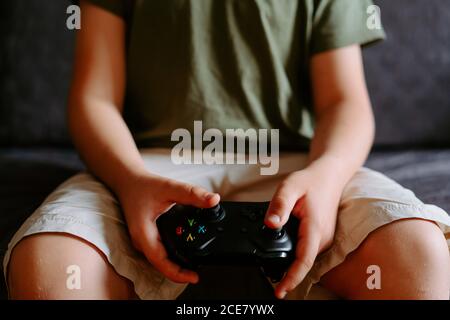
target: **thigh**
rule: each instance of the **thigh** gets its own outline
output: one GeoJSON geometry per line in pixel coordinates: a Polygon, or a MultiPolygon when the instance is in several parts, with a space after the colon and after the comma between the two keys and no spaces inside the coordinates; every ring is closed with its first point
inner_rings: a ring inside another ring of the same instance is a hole
{"type": "Polygon", "coordinates": [[[449,250],[443,235],[435,223],[419,219],[403,219],[382,227],[372,232],[354,252],[350,253],[342,263],[325,274],[321,279],[321,283],[341,297],[353,299],[448,299],[450,282],[450,261],[449,250]]]}
{"type": "MultiPolygon", "coordinates": [[[[341,265],[346,261],[351,261],[350,255],[354,253],[355,257],[359,257],[359,249],[365,247],[366,239],[372,239],[371,235],[382,234],[375,237],[376,241],[367,240],[372,244],[376,243],[380,244],[380,248],[384,246],[393,261],[397,254],[387,249],[392,243],[393,238],[389,238],[386,234],[400,235],[400,232],[391,232],[395,222],[402,227],[402,234],[406,234],[410,237],[414,237],[414,232],[409,232],[413,227],[404,220],[420,221],[412,225],[419,225],[419,229],[429,230],[435,230],[429,234],[434,234],[442,240],[446,236],[450,236],[450,217],[445,211],[436,206],[424,203],[418,199],[412,191],[407,189],[380,173],[362,167],[353,177],[344,190],[338,212],[334,241],[330,248],[318,256],[311,270],[305,279],[295,291],[294,298],[307,298],[310,290],[314,285],[319,284],[325,274],[341,265]]],[[[403,241],[406,246],[407,241],[403,235],[403,241]]],[[[444,247],[449,251],[444,239],[444,247]]],[[[426,239],[419,238],[425,243],[426,239]]],[[[375,257],[371,256],[367,261],[375,257]]],[[[358,266],[356,262],[353,266],[358,266]]],[[[361,262],[362,260],[354,259],[361,262]]]]}
{"type": "Polygon", "coordinates": [[[131,282],[117,274],[100,251],[86,241],[68,234],[58,233],[42,233],[30,236],[21,240],[12,251],[11,258],[8,268],[8,283],[10,298],[15,299],[127,299],[135,297],[133,286],[131,282]]]}
{"type": "MultiPolygon", "coordinates": [[[[60,294],[60,289],[64,282],[65,272],[64,265],[79,265],[71,260],[77,259],[87,265],[80,271],[86,275],[89,282],[85,287],[92,283],[95,287],[99,287],[95,279],[90,279],[91,275],[101,281],[97,270],[106,263],[108,268],[104,269],[113,271],[133,283],[134,290],[137,296],[142,299],[172,299],[178,296],[187,285],[174,283],[167,279],[148,262],[143,255],[135,249],[131,241],[118,201],[105,186],[90,175],[83,173],[75,176],[59,186],[27,220],[16,233],[10,242],[3,262],[4,272],[10,269],[11,256],[13,252],[17,257],[17,252],[21,253],[20,271],[27,273],[21,266],[27,266],[28,261],[36,273],[30,275],[38,277],[40,273],[48,271],[41,279],[48,279],[48,288],[55,290],[55,294],[60,294]],[[26,256],[27,250],[33,250],[33,255],[26,256]],[[49,233],[59,235],[49,237],[49,233]],[[50,286],[53,281],[56,286],[50,286]]],[[[20,279],[21,275],[10,280],[13,284],[20,279]]],[[[49,292],[47,296],[53,296],[54,292],[49,292]]],[[[101,271],[103,275],[112,273],[101,271]]],[[[36,284],[41,284],[36,277],[36,284]]],[[[97,291],[93,289],[92,292],[97,295],[97,291]]],[[[14,270],[19,265],[15,263],[14,270]]]]}

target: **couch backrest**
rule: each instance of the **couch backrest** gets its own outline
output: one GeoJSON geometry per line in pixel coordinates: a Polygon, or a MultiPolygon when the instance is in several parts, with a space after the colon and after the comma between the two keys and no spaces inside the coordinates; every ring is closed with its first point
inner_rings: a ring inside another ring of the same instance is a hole
{"type": "MultiPolygon", "coordinates": [[[[450,146],[450,0],[425,1],[421,0],[379,0],[375,3],[380,6],[382,18],[388,37],[386,42],[365,50],[366,73],[377,122],[376,144],[380,146],[450,146]]],[[[65,109],[73,56],[74,32],[65,28],[66,12],[69,1],[11,0],[0,2],[0,146],[34,145],[69,145],[69,140],[65,123],[65,109]]]]}
{"type": "Polygon", "coordinates": [[[388,38],[384,43],[365,50],[366,75],[374,107],[377,124],[376,144],[384,146],[421,146],[436,147],[443,146],[450,147],[450,1],[444,0],[423,1],[419,0],[379,0],[375,2],[380,6],[382,19],[388,38]]]}
{"type": "Polygon", "coordinates": [[[66,11],[69,1],[13,0],[0,1],[0,115],[0,145],[14,146],[21,145],[35,145],[39,144],[52,145],[68,144],[69,140],[66,128],[65,115],[65,110],[73,57],[74,32],[65,28],[67,15],[66,11]]]}

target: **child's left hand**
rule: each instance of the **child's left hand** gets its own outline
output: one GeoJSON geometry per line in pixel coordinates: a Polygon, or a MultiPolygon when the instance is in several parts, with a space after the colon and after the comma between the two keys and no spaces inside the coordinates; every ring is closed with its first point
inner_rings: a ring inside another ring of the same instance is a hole
{"type": "Polygon", "coordinates": [[[266,225],[272,228],[278,228],[286,223],[291,213],[300,219],[296,257],[283,279],[275,289],[275,295],[281,299],[290,291],[296,288],[312,267],[317,255],[331,245],[333,241],[339,202],[343,189],[343,183],[336,178],[337,176],[329,166],[325,166],[318,163],[314,163],[306,169],[292,173],[283,180],[274,195],[267,212],[265,220],[266,225]]]}

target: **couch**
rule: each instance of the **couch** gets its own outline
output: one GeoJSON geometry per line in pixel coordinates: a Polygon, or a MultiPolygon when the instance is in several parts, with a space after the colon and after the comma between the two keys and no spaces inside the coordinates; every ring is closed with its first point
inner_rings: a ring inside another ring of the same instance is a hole
{"type": "MultiPolygon", "coordinates": [[[[65,124],[65,107],[72,68],[74,32],[65,28],[67,1],[11,0],[0,2],[0,229],[0,257],[2,258],[11,237],[21,224],[57,185],[84,167],[71,144],[65,124]]],[[[421,0],[377,0],[388,37],[385,42],[364,51],[366,73],[377,122],[376,143],[365,166],[381,171],[415,192],[424,202],[436,204],[450,212],[450,27],[450,2],[446,0],[425,1],[421,0]]],[[[181,296],[186,299],[209,298],[271,298],[270,287],[254,269],[231,268],[222,270],[219,278],[216,270],[203,271],[206,285],[191,287],[181,296]],[[230,278],[240,285],[231,285],[230,278]]],[[[0,298],[6,298],[4,282],[0,281],[0,298]]]]}

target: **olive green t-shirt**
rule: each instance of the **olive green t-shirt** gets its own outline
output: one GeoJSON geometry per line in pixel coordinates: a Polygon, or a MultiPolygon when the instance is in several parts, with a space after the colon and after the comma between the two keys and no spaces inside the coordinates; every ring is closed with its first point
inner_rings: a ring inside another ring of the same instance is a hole
{"type": "Polygon", "coordinates": [[[227,129],[279,129],[280,149],[304,149],[308,147],[314,128],[309,62],[312,55],[325,51],[354,44],[366,45],[384,38],[384,31],[369,23],[373,13],[372,0],[135,0],[90,0],[95,4],[125,19],[128,27],[127,70],[127,87],[124,116],[139,146],[172,146],[171,133],[178,128],[185,128],[192,132],[195,120],[202,120],[203,129],[216,128],[223,132],[227,129]]]}

